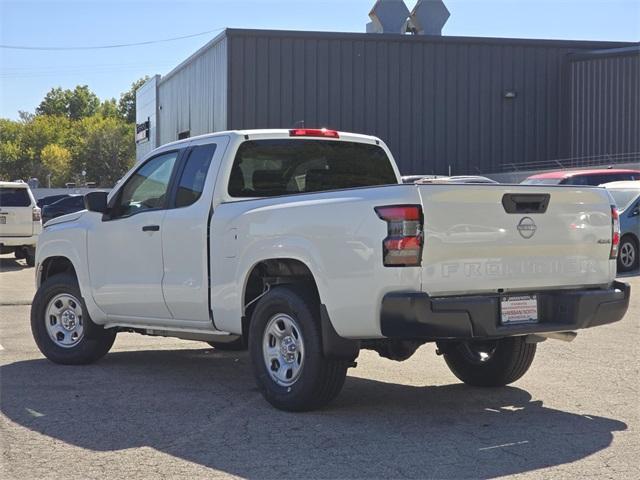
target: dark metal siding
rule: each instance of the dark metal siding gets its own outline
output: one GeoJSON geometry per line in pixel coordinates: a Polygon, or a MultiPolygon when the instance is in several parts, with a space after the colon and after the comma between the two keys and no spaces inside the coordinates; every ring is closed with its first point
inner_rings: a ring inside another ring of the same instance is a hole
{"type": "Polygon", "coordinates": [[[618,45],[599,42],[584,42],[346,34],[228,30],[229,79],[228,126],[232,129],[289,127],[302,120],[309,126],[323,126],[379,136],[389,145],[403,173],[447,173],[450,165],[453,174],[488,172],[502,170],[504,164],[558,159],[566,145],[563,141],[563,66],[569,52],[618,45]],[[515,100],[503,98],[506,90],[517,92],[515,100]]]}
{"type": "Polygon", "coordinates": [[[569,70],[571,85],[570,124],[570,153],[572,157],[588,157],[602,155],[609,155],[616,159],[623,158],[640,162],[640,47],[571,56],[569,70]]]}

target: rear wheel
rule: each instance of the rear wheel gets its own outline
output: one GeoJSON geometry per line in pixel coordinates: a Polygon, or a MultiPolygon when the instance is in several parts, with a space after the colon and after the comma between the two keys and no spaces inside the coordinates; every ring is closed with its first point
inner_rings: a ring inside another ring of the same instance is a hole
{"type": "Polygon", "coordinates": [[[107,329],[94,323],[89,316],[83,301],[75,278],[67,274],[61,274],[50,277],[40,286],[33,300],[31,312],[31,327],[33,336],[40,351],[51,361],[61,364],[87,364],[96,361],[107,353],[115,341],[116,331],[107,329]]]}
{"type": "Polygon", "coordinates": [[[617,261],[617,268],[619,272],[625,272],[633,270],[638,267],[640,258],[638,250],[638,242],[632,237],[630,235],[626,235],[621,239],[617,261]]]}
{"type": "Polygon", "coordinates": [[[26,261],[27,266],[32,267],[36,266],[35,265],[35,249],[33,248],[26,248],[24,251],[24,257],[26,261]]]}
{"type": "Polygon", "coordinates": [[[272,289],[260,299],[253,313],[250,327],[249,346],[255,378],[259,388],[268,402],[278,409],[289,411],[307,411],[319,408],[330,402],[340,391],[344,383],[349,362],[342,360],[334,360],[323,357],[318,302],[313,300],[304,292],[295,288],[280,286],[272,289]]]}
{"type": "Polygon", "coordinates": [[[473,386],[494,387],[503,386],[516,381],[526,373],[532,363],[536,350],[536,343],[525,343],[525,337],[510,337],[501,339],[488,341],[461,342],[444,347],[444,358],[448,366],[454,375],[465,383],[473,386]]]}

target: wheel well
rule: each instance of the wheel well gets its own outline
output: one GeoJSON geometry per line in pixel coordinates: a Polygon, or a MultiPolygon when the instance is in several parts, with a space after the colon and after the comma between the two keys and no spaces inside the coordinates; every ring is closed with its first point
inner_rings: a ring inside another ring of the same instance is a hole
{"type": "Polygon", "coordinates": [[[65,257],[57,256],[59,257],[50,257],[45,260],[42,265],[42,273],[40,277],[40,284],[50,277],[57,274],[67,273],[77,278],[75,269],[71,261],[65,257]]]}
{"type": "Polygon", "coordinates": [[[622,234],[621,240],[629,238],[638,246],[640,242],[638,238],[632,233],[630,232],[628,232],[623,235],[622,234]]]}
{"type": "Polygon", "coordinates": [[[311,271],[304,263],[298,260],[297,259],[271,259],[262,261],[255,265],[249,275],[246,283],[243,301],[243,319],[242,317],[243,336],[246,336],[251,315],[256,304],[255,300],[267,291],[267,289],[276,285],[289,284],[294,284],[298,286],[303,286],[308,294],[319,304],[320,298],[316,282],[311,271]]]}
{"type": "Polygon", "coordinates": [[[313,275],[308,266],[299,260],[283,258],[265,260],[255,265],[248,276],[243,299],[242,333],[245,344],[248,343],[248,336],[250,320],[258,298],[267,292],[268,288],[278,285],[295,285],[297,289],[301,289],[304,295],[315,303],[320,324],[323,353],[326,358],[340,359],[352,362],[359,354],[360,342],[340,337],[334,328],[329,317],[326,307],[322,304],[316,282],[313,275]]]}

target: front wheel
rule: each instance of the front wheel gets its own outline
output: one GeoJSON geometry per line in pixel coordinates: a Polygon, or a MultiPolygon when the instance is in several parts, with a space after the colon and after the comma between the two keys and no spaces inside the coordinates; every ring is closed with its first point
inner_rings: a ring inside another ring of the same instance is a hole
{"type": "Polygon", "coordinates": [[[71,365],[92,363],[102,357],[109,351],[115,340],[116,331],[112,329],[105,329],[91,320],[84,304],[76,279],[72,276],[65,274],[59,274],[51,277],[44,281],[38,290],[32,303],[31,316],[31,328],[34,339],[42,354],[55,363],[71,365]]]}
{"type": "Polygon", "coordinates": [[[328,359],[323,356],[318,302],[311,299],[304,291],[290,287],[280,286],[272,289],[258,302],[252,316],[249,338],[249,349],[252,361],[254,374],[259,388],[265,399],[276,408],[287,411],[307,411],[319,408],[330,402],[340,391],[344,383],[349,361],[328,359]]]}
{"type": "Polygon", "coordinates": [[[501,339],[486,341],[469,341],[446,345],[444,349],[444,358],[449,368],[456,377],[468,385],[486,387],[495,387],[504,386],[516,381],[526,373],[533,361],[536,350],[536,343],[525,343],[525,337],[509,337],[501,339]]]}

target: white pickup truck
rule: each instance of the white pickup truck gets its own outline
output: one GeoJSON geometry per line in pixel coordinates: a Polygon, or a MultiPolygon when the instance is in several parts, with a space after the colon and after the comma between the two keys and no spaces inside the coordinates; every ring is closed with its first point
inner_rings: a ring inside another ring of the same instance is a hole
{"type": "Polygon", "coordinates": [[[322,407],[338,394],[361,348],[371,349],[388,358],[404,361],[423,343],[434,342],[454,374],[466,384],[498,387],[519,379],[532,363],[537,343],[548,338],[572,339],[576,330],[619,321],[628,309],[630,286],[615,280],[619,236],[616,212],[605,189],[588,187],[484,184],[401,184],[399,172],[385,144],[378,138],[328,130],[296,129],[221,132],[172,143],[155,150],[124,177],[109,195],[97,191],[84,197],[87,210],[50,220],[39,239],[36,258],[38,290],[32,305],[31,326],[38,347],[52,362],[83,365],[106,355],[119,331],[205,341],[220,349],[249,349],[257,384],[268,401],[279,409],[298,411],[322,407]]]}

